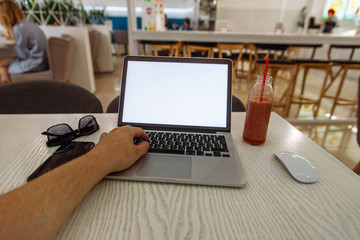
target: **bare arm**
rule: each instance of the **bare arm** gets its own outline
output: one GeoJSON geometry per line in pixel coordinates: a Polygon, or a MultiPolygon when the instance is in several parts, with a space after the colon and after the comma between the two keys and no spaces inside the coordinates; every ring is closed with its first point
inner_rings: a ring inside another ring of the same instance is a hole
{"type": "Polygon", "coordinates": [[[149,146],[148,142],[143,142],[137,145],[133,145],[133,137],[148,139],[147,135],[140,129],[127,126],[113,130],[108,134],[102,134],[99,143],[89,153],[78,158],[54,170],[47,173],[31,182],[0,197],[0,239],[53,239],[67,218],[84,197],[103,177],[112,172],[126,169],[147,152],[149,146]]]}

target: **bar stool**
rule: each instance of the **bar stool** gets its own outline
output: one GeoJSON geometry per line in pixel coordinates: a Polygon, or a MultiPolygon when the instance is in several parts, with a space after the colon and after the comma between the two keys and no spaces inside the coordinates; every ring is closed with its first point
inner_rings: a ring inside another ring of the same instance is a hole
{"type": "Polygon", "coordinates": [[[331,108],[329,117],[332,117],[335,111],[335,109],[338,105],[347,106],[357,106],[357,100],[355,99],[344,98],[340,97],[342,89],[346,79],[348,70],[360,70],[360,62],[352,60],[356,49],[360,49],[360,45],[330,45],[328,52],[328,58],[332,63],[333,67],[339,69],[332,76],[331,81],[326,87],[323,94],[323,97],[333,99],[333,104],[331,108]],[[343,49],[350,50],[349,58],[345,59],[337,60],[339,59],[334,60],[332,57],[332,52],[334,49],[338,49],[345,50],[343,49]],[[335,95],[329,93],[329,90],[336,80],[336,79],[340,79],[339,81],[339,85],[336,91],[335,95]],[[342,72],[342,76],[340,76],[342,72]]]}
{"type": "Polygon", "coordinates": [[[289,46],[288,44],[256,44],[258,58],[265,58],[265,60],[268,56],[271,59],[283,59],[286,51],[289,46]]]}
{"type": "Polygon", "coordinates": [[[171,56],[177,57],[180,55],[180,51],[182,46],[182,42],[166,41],[139,41],[142,46],[143,55],[148,55],[146,49],[146,45],[147,45],[151,46],[152,50],[152,55],[155,56],[168,56],[173,57],[171,56]]]}
{"type": "Polygon", "coordinates": [[[317,49],[323,46],[322,44],[290,44],[286,51],[286,56],[287,60],[295,59],[298,58],[298,53],[301,47],[302,48],[308,48],[312,49],[310,56],[308,59],[314,59],[316,52],[317,49]]]}
{"type": "Polygon", "coordinates": [[[218,57],[221,58],[226,57],[230,58],[233,62],[233,83],[236,79],[236,74],[237,68],[242,58],[243,51],[245,47],[245,45],[244,44],[232,43],[218,43],[217,46],[218,52],[218,57]],[[224,56],[224,55],[223,51],[227,51],[231,54],[230,55],[224,56]]]}
{"type": "Polygon", "coordinates": [[[330,118],[334,115],[335,109],[338,105],[343,106],[357,106],[358,104],[357,99],[352,99],[341,97],[341,93],[343,88],[344,82],[345,82],[348,70],[360,70],[360,61],[353,61],[337,60],[333,60],[331,64],[335,67],[340,67],[339,71],[334,75],[331,78],[330,84],[329,82],[324,89],[321,97],[324,98],[332,99],[333,103],[330,112],[329,118],[330,118]],[[341,73],[342,71],[342,74],[339,81],[340,81],[336,91],[335,95],[330,94],[329,90],[341,73]]]}
{"type": "Polygon", "coordinates": [[[342,49],[342,50],[346,49],[351,50],[348,60],[351,61],[352,61],[352,59],[354,55],[355,50],[359,48],[360,48],[360,45],[330,45],[328,51],[328,59],[329,61],[333,60],[331,56],[333,54],[331,54],[334,49],[342,49]]]}
{"type": "Polygon", "coordinates": [[[257,54],[256,53],[257,49],[255,44],[245,44],[245,47],[242,55],[241,62],[241,70],[239,71],[245,72],[244,69],[244,62],[247,61],[249,62],[249,68],[247,74],[247,79],[250,80],[255,74],[255,67],[257,58],[257,54]]]}
{"type": "Polygon", "coordinates": [[[313,110],[313,116],[315,119],[318,115],[322,98],[322,95],[326,85],[328,77],[331,77],[331,63],[325,60],[303,59],[293,59],[292,61],[296,63],[297,67],[290,95],[292,96],[289,101],[288,109],[286,113],[287,115],[290,113],[290,109],[293,104],[299,105],[296,115],[297,118],[300,110],[303,105],[314,105],[313,110]],[[310,97],[309,94],[306,94],[307,80],[308,73],[310,69],[317,70],[321,70],[325,71],[325,76],[323,80],[321,89],[320,89],[318,94],[315,95],[319,97],[310,97]],[[296,86],[298,82],[298,75],[301,70],[304,70],[304,75],[303,73],[302,81],[300,81],[300,92],[296,95],[296,86]]]}
{"type": "MultiPolygon", "coordinates": [[[[281,115],[284,117],[288,117],[288,113],[287,109],[291,98],[292,98],[291,94],[291,90],[293,87],[297,66],[295,62],[291,61],[270,59],[268,67],[269,75],[273,76],[273,82],[274,96],[273,107],[282,109],[281,115]],[[280,71],[285,71],[290,73],[290,77],[279,83],[280,78],[277,78],[277,73],[280,71]],[[280,87],[279,86],[285,84],[283,83],[287,83],[287,84],[283,91],[276,89],[280,87]]],[[[258,59],[256,62],[256,74],[263,74],[265,67],[266,63],[266,59],[258,59]]]]}
{"type": "Polygon", "coordinates": [[[187,57],[203,57],[212,58],[214,53],[213,50],[215,46],[216,48],[216,43],[206,42],[184,42],[185,50],[186,48],[187,57]]]}

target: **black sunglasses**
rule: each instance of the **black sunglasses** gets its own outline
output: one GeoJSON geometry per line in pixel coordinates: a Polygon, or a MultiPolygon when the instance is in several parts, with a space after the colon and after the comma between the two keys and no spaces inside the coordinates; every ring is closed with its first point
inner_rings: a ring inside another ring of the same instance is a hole
{"type": "Polygon", "coordinates": [[[89,115],[82,117],[79,121],[79,125],[77,130],[73,130],[68,124],[64,123],[59,124],[49,127],[46,132],[42,132],[41,134],[46,135],[48,136],[47,146],[51,147],[52,146],[56,146],[65,144],[69,143],[76,138],[87,135],[89,135],[95,132],[100,128],[94,116],[90,115],[89,115]]]}

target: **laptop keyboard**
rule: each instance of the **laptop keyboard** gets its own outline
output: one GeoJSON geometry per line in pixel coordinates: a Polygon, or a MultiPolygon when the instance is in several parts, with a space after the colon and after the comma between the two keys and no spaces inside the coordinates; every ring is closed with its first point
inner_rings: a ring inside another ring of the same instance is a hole
{"type": "MultiPolygon", "coordinates": [[[[205,156],[226,157],[230,157],[226,143],[225,136],[221,135],[192,134],[186,133],[180,133],[158,132],[146,132],[150,139],[149,138],[150,147],[148,152],[160,153],[171,154],[192,155],[205,156]]],[[[136,139],[134,143],[138,143],[136,139]]]]}

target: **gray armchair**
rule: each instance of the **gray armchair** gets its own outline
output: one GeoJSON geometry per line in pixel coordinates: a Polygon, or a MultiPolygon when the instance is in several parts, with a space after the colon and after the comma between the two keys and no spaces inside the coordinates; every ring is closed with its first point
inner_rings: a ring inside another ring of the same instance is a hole
{"type": "Polygon", "coordinates": [[[120,45],[124,45],[125,49],[125,55],[129,54],[128,53],[128,31],[124,30],[117,30],[115,31],[114,32],[114,41],[116,48],[115,46],[116,52],[116,54],[119,55],[119,47],[120,45]]]}
{"type": "Polygon", "coordinates": [[[11,77],[13,83],[26,81],[37,80],[48,80],[65,81],[70,82],[70,76],[73,59],[74,50],[75,44],[75,39],[68,35],[62,34],[61,38],[53,37],[48,38],[48,47],[47,45],[49,65],[50,69],[46,71],[29,73],[16,74],[12,74],[11,77]]]}

